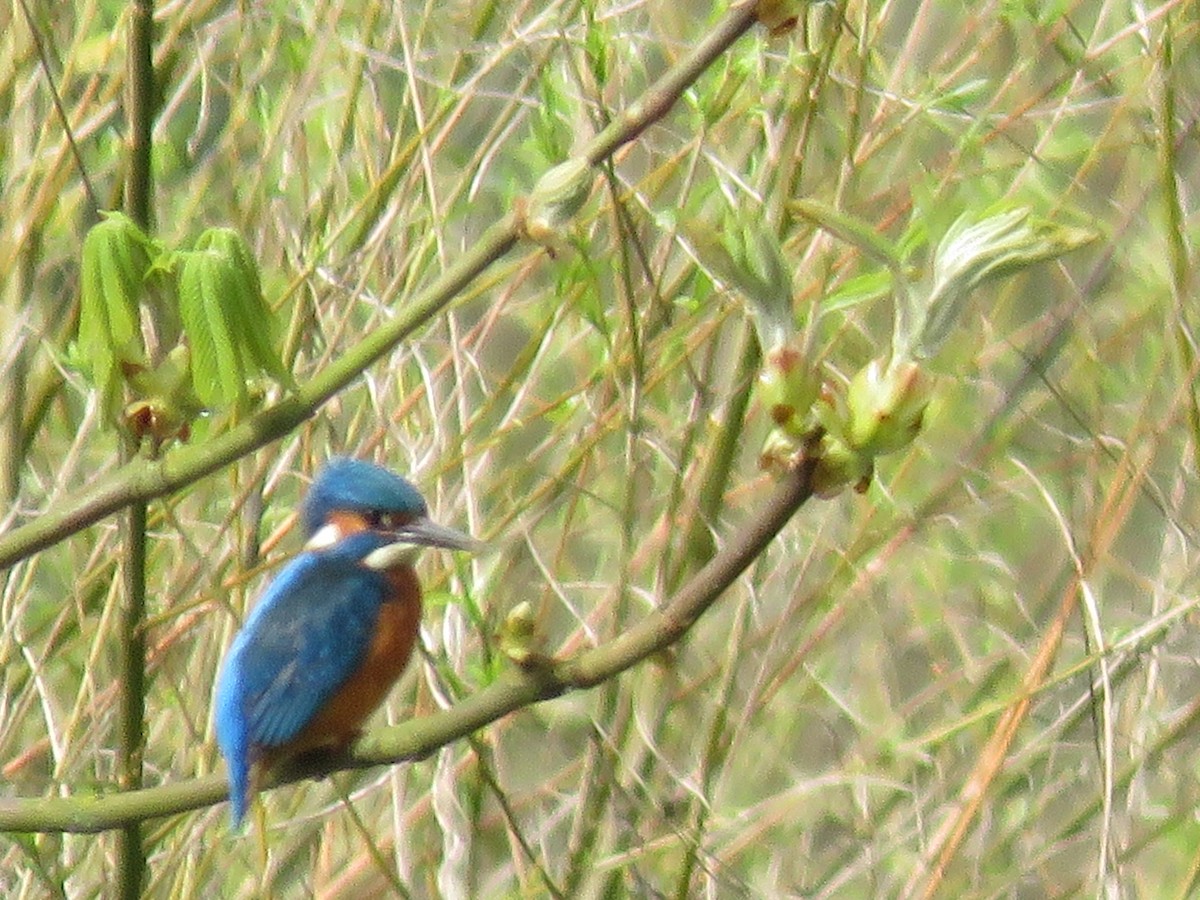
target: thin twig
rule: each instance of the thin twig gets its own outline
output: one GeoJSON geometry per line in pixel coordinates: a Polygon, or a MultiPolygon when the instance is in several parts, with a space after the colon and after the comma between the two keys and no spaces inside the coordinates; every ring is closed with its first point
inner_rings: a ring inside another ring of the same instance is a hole
{"type": "Polygon", "coordinates": [[[50,66],[50,61],[42,37],[26,0],[20,0],[20,5],[28,26],[40,64],[46,77],[53,103],[77,167],[84,190],[88,198],[89,216],[95,216],[101,208],[97,195],[93,187],[73,130],[50,66]]]}

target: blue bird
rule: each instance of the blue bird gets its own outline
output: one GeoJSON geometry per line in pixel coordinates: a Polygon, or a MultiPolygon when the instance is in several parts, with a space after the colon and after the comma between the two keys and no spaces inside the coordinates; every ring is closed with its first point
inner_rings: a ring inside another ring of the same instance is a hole
{"type": "Polygon", "coordinates": [[[239,827],[249,806],[256,776],[281,760],[318,748],[346,750],[404,670],[416,641],[421,613],[421,590],[413,565],[421,546],[471,550],[477,543],[467,535],[430,521],[424,500],[413,485],[388,470],[360,460],[341,458],[330,461],[317,477],[300,511],[309,540],[304,551],[291,561],[270,584],[236,636],[224,660],[216,691],[216,727],[218,742],[227,763],[233,826],[239,827]]]}

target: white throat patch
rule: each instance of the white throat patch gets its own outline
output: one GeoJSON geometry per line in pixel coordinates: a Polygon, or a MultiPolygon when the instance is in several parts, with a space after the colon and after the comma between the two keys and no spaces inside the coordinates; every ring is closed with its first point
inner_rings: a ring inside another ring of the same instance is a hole
{"type": "Polygon", "coordinates": [[[401,566],[412,565],[419,554],[420,546],[408,543],[399,542],[390,544],[373,551],[364,558],[362,563],[369,568],[382,571],[401,566]]]}
{"type": "Polygon", "coordinates": [[[305,546],[305,550],[318,550],[325,549],[337,543],[343,536],[340,528],[335,523],[330,523],[321,527],[308,541],[305,546]]]}

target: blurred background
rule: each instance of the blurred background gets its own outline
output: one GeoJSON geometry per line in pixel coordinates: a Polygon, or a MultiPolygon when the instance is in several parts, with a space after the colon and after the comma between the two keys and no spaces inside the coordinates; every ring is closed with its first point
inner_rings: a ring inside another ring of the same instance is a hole
{"type": "MultiPolygon", "coordinates": [[[[228,832],[225,805],[149,821],[147,896],[808,897],[944,897],[1187,896],[1197,869],[1197,514],[1196,273],[1200,28],[1191,2],[915,2],[803,4],[795,28],[751,31],[704,72],[669,115],[615,155],[580,213],[547,248],[524,242],[298,429],[148,508],[147,784],[179,782],[220,770],[210,713],[218,662],[255,595],[302,542],[292,516],[315,468],[332,453],[356,454],[402,471],[424,491],[435,517],[489,541],[490,551],[472,559],[427,554],[423,652],[374,724],[430,713],[492,681],[507,665],[496,632],[514,605],[530,603],[545,653],[564,654],[602,642],[663,604],[773,489],[758,460],[771,421],[753,395],[761,354],[749,306],[682,236],[754,221],[775,237],[792,274],[792,310],[836,381],[888,350],[893,312],[874,259],[796,214],[789,201],[813,199],[909,246],[917,275],[957,216],[1012,201],[1099,236],[1089,247],[978,290],[944,350],[924,365],[937,382],[919,437],[879,463],[869,489],[811,502],[681,644],[598,688],[522,710],[425,760],[267,792],[268,852],[228,832]],[[981,783],[987,790],[936,884],[927,880],[945,832],[981,783]],[[1025,711],[1009,741],[1001,741],[1011,711],[1025,711]]],[[[393,316],[559,162],[615,117],[715,27],[726,6],[704,2],[175,2],[156,8],[151,233],[173,247],[216,225],[240,231],[257,258],[281,356],[302,384],[393,316]]],[[[6,530],[68,503],[119,466],[121,441],[90,381],[68,358],[78,321],[81,241],[100,209],[119,207],[128,158],[124,106],[129,4],[23,1],[0,11],[0,434],[6,530]]],[[[109,516],[0,574],[0,799],[109,792],[115,785],[122,519],[109,516]]],[[[15,898],[104,896],[117,851],[114,835],[0,835],[0,894],[15,898]]],[[[285,393],[263,377],[243,407],[212,410],[192,423],[190,442],[199,446],[285,393]]]]}

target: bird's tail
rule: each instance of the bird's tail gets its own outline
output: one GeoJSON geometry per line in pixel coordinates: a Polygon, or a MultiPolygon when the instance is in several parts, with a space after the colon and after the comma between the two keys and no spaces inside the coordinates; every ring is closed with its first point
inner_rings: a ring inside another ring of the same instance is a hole
{"type": "Polygon", "coordinates": [[[237,705],[236,692],[231,689],[228,673],[223,671],[218,684],[215,719],[217,740],[226,762],[229,791],[231,828],[236,832],[240,831],[248,807],[251,790],[251,761],[250,743],[240,710],[237,705]]]}
{"type": "Polygon", "coordinates": [[[231,829],[240,833],[248,806],[250,790],[250,770],[245,753],[239,757],[230,759],[228,775],[231,829]]]}

